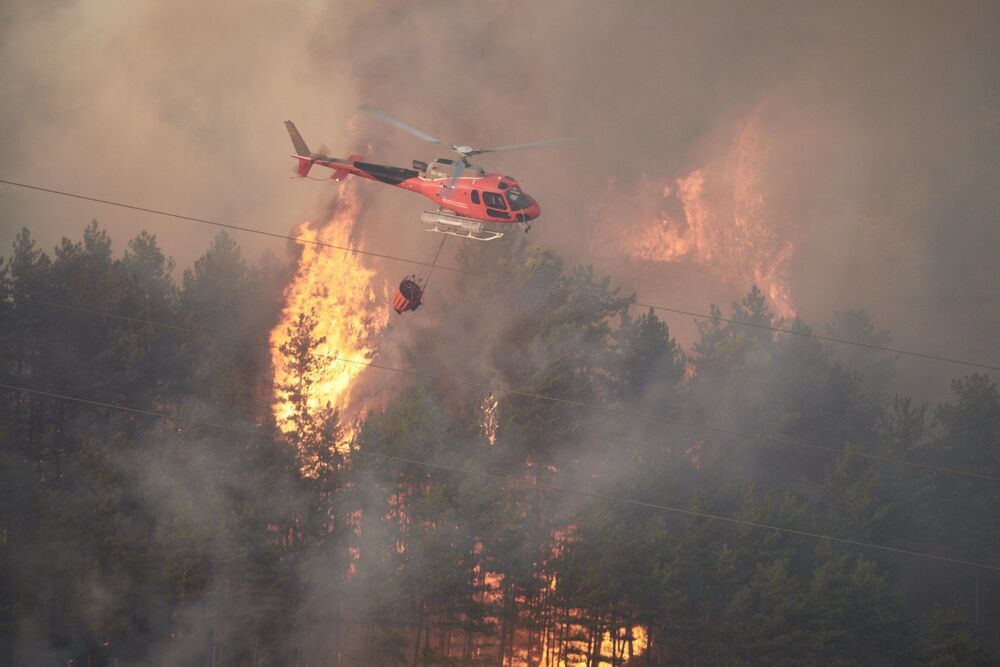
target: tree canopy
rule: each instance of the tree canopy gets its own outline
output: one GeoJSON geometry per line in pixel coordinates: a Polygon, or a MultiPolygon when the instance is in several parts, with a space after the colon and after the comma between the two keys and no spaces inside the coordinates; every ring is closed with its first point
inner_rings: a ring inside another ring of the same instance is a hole
{"type": "MultiPolygon", "coordinates": [[[[299,318],[281,349],[299,380],[273,387],[267,333],[278,320],[288,269],[273,257],[248,260],[235,240],[223,232],[180,280],[152,234],[140,233],[119,254],[97,222],[45,253],[23,229],[0,268],[0,373],[5,384],[174,415],[175,421],[5,389],[0,394],[0,657],[3,664],[408,665],[750,665],[989,664],[999,660],[1000,581],[995,572],[938,563],[706,518],[711,515],[982,562],[995,562],[1000,549],[1000,490],[994,482],[870,460],[857,452],[1000,477],[1000,393],[993,378],[978,373],[953,380],[951,401],[932,407],[892,394],[895,358],[725,321],[715,305],[688,351],[673,338],[668,323],[588,267],[570,267],[552,250],[515,241],[461,250],[464,265],[516,276],[535,285],[464,282],[440,297],[456,300],[452,322],[416,324],[401,357],[409,367],[494,387],[498,429],[488,438],[482,427],[485,391],[418,377],[356,425],[342,423],[336,408],[306,402],[310,370],[327,361],[314,355],[316,312],[299,318]],[[823,444],[833,453],[688,427],[678,421],[823,444]],[[278,393],[294,406],[290,429],[278,430],[270,406],[278,393]],[[685,509],[686,515],[608,501],[601,494],[685,509]]],[[[726,319],[812,331],[804,321],[778,322],[759,289],[749,286],[726,319]]],[[[884,345],[891,338],[858,309],[835,314],[825,332],[884,345]]]]}

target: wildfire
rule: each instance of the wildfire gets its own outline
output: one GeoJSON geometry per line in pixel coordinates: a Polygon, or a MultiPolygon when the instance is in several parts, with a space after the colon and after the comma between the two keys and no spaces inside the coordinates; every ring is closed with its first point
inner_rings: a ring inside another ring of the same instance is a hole
{"type": "MultiPolygon", "coordinates": [[[[275,394],[273,413],[279,427],[286,433],[296,428],[291,419],[295,409],[288,391],[281,389],[300,382],[294,362],[278,349],[290,341],[290,333],[303,315],[316,321],[311,333],[311,353],[316,362],[301,385],[306,393],[305,401],[311,413],[330,405],[348,418],[360,410],[351,403],[351,384],[366,366],[339,360],[370,361],[376,353],[375,340],[388,321],[387,309],[378,307],[374,271],[362,265],[359,255],[303,242],[294,277],[284,292],[285,304],[280,321],[270,333],[275,394]]],[[[360,207],[355,189],[351,183],[344,183],[339,192],[334,216],[325,224],[301,223],[295,231],[295,235],[306,240],[345,247],[352,244],[352,232],[359,215],[360,207]]]]}
{"type": "Polygon", "coordinates": [[[499,430],[499,418],[498,413],[499,400],[491,391],[483,400],[480,405],[482,415],[482,419],[480,425],[481,432],[492,447],[495,444],[498,430],[499,430]]]}
{"type": "MultiPolygon", "coordinates": [[[[565,616],[549,619],[543,632],[538,662],[528,660],[519,664],[535,664],[547,667],[586,667],[605,664],[618,665],[643,655],[648,647],[648,637],[644,626],[613,625],[596,637],[587,637],[589,622],[583,618],[583,613],[576,609],[565,609],[565,616]]],[[[572,524],[556,531],[550,557],[556,559],[562,554],[567,544],[575,539],[576,526],[572,524]]],[[[553,572],[548,578],[543,596],[555,595],[558,587],[558,576],[553,572]]]]}
{"type": "MultiPolygon", "coordinates": [[[[610,194],[614,205],[606,205],[603,211],[625,211],[640,224],[633,234],[616,236],[621,242],[600,238],[601,245],[616,247],[625,255],[648,262],[688,262],[706,267],[734,286],[745,290],[752,282],[765,292],[776,314],[786,318],[794,317],[795,311],[787,280],[788,265],[794,252],[794,245],[778,215],[768,205],[763,186],[763,176],[769,153],[769,144],[756,114],[740,124],[728,155],[666,183],[645,175],[633,186],[610,194]]],[[[621,220],[615,219],[601,225],[604,230],[621,230],[621,220]]]]}
{"type": "MultiPolygon", "coordinates": [[[[549,645],[555,644],[554,635],[546,635],[541,657],[537,664],[558,667],[589,667],[589,665],[618,665],[628,660],[642,656],[648,645],[648,637],[644,627],[639,625],[631,627],[618,627],[607,630],[591,644],[587,641],[576,640],[566,642],[561,657],[557,647],[549,645]],[[591,656],[586,655],[589,650],[593,652],[591,656]]],[[[577,627],[573,630],[578,631],[582,628],[577,627]]]]}

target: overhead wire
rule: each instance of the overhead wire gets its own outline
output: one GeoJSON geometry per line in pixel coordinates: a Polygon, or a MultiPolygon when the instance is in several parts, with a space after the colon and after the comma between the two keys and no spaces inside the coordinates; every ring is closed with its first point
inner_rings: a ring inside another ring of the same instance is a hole
{"type": "MultiPolygon", "coordinates": [[[[772,531],[796,536],[829,541],[856,547],[909,556],[986,570],[1000,571],[1000,565],[966,560],[809,531],[791,528],[696,510],[556,485],[542,482],[524,480],[497,474],[360,449],[334,447],[339,452],[376,458],[388,461],[482,478],[532,489],[568,494],[615,503],[728,523],[734,525],[772,531]]],[[[161,412],[45,391],[0,382],[0,388],[18,392],[96,407],[121,411],[171,421],[175,423],[200,426],[252,436],[276,440],[267,434],[259,431],[205,420],[183,417],[161,412]]]]}
{"type": "MultiPolygon", "coordinates": [[[[490,280],[546,290],[584,293],[581,289],[568,286],[558,286],[496,274],[491,274],[455,267],[436,265],[423,261],[289,235],[141,206],[15,181],[0,179],[0,184],[86,201],[192,222],[306,244],[329,248],[387,260],[397,261],[490,280]]],[[[739,326],[816,339],[822,341],[859,347],[877,351],[995,371],[1000,371],[1000,366],[986,363],[927,353],[814,333],[809,331],[723,317],[712,313],[703,313],[656,304],[635,301],[630,306],[716,321],[739,326]]]]}
{"type": "MultiPolygon", "coordinates": [[[[994,482],[1000,482],[999,476],[879,455],[852,449],[845,449],[803,441],[778,435],[743,431],[722,426],[700,423],[656,414],[555,396],[543,393],[513,388],[503,388],[477,381],[454,377],[442,376],[417,370],[400,368],[367,360],[357,360],[324,353],[309,352],[309,356],[387,371],[427,380],[457,384],[484,390],[499,395],[514,395],[576,407],[650,420],[703,431],[819,451],[839,456],[845,456],[863,459],[879,463],[905,466],[931,472],[994,482]]],[[[45,300],[23,295],[14,295],[17,299],[48,307],[83,313],[96,316],[195,335],[199,335],[244,345],[253,345],[275,349],[280,347],[272,343],[249,340],[194,328],[142,319],[79,306],[45,300]]]]}

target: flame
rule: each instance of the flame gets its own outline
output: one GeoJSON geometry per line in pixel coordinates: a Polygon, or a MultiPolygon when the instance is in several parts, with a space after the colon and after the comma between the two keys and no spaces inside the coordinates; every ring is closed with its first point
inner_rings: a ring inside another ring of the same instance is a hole
{"type": "MultiPolygon", "coordinates": [[[[563,652],[559,649],[555,638],[558,632],[545,634],[539,665],[553,665],[557,667],[587,667],[591,664],[605,664],[616,665],[630,659],[642,656],[648,646],[648,636],[644,627],[640,625],[630,627],[626,626],[615,627],[605,631],[597,641],[595,656],[600,656],[598,660],[587,659],[588,642],[584,640],[572,640],[565,642],[563,652]],[[629,638],[631,638],[631,656],[629,652],[629,638]]],[[[570,629],[578,631],[583,630],[582,625],[570,629]]],[[[552,586],[554,591],[555,582],[553,578],[552,586]]]]}
{"type": "Polygon", "coordinates": [[[491,447],[495,444],[500,424],[498,413],[499,400],[491,391],[483,400],[480,405],[482,416],[480,427],[481,433],[487,440],[491,447]]]}
{"type": "MultiPolygon", "coordinates": [[[[274,395],[273,414],[279,428],[286,434],[296,428],[290,419],[295,411],[287,393],[280,389],[298,380],[286,356],[278,349],[290,339],[289,330],[303,314],[315,317],[316,323],[312,332],[313,344],[311,351],[318,363],[308,379],[306,403],[311,411],[318,411],[328,405],[339,410],[344,424],[363,409],[351,403],[351,385],[366,366],[337,359],[365,362],[374,359],[378,335],[387,324],[389,312],[378,305],[374,270],[364,266],[357,254],[303,242],[294,277],[284,292],[285,305],[279,322],[271,332],[274,395]]],[[[346,183],[340,188],[333,217],[325,224],[301,223],[294,234],[307,241],[325,243],[343,247],[352,245],[352,233],[361,210],[354,184],[346,183]]]]}
{"type": "MultiPolygon", "coordinates": [[[[613,247],[628,256],[644,261],[670,263],[687,262],[704,266],[732,285],[746,290],[751,282],[765,292],[774,312],[781,317],[794,318],[795,310],[787,276],[788,267],[795,248],[786,231],[785,226],[764,196],[763,179],[770,151],[770,143],[762,132],[759,112],[739,124],[728,155],[667,183],[645,175],[629,188],[611,188],[614,205],[602,207],[603,211],[626,211],[629,216],[640,221],[638,229],[610,240],[603,237],[596,239],[600,245],[613,247]]],[[[601,229],[620,232],[622,220],[618,217],[599,225],[601,229]]]]}
{"type": "MultiPolygon", "coordinates": [[[[642,656],[648,647],[648,638],[645,628],[639,625],[610,627],[597,640],[594,654],[588,662],[587,652],[592,648],[586,638],[588,624],[581,609],[568,609],[565,617],[549,619],[549,626],[543,636],[539,662],[518,662],[523,665],[534,664],[558,667],[587,667],[592,664],[620,665],[631,658],[642,656]],[[582,639],[567,640],[571,635],[582,639]],[[631,637],[631,652],[628,644],[631,637]]],[[[568,543],[575,540],[576,524],[570,524],[554,532],[550,558],[555,559],[562,554],[568,543]]],[[[558,576],[552,572],[548,577],[544,595],[553,595],[557,592],[558,576]]]]}

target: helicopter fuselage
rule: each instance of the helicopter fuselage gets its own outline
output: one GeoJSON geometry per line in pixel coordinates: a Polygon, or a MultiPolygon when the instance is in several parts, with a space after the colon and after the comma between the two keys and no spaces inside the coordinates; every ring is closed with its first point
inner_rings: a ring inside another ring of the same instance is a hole
{"type": "Polygon", "coordinates": [[[421,194],[435,202],[440,208],[459,217],[487,223],[527,223],[540,217],[541,207],[536,201],[521,190],[517,181],[506,175],[486,172],[476,165],[467,166],[468,176],[461,176],[449,187],[449,177],[441,167],[453,165],[452,160],[438,159],[429,166],[423,163],[414,162],[423,169],[411,169],[364,162],[354,156],[345,160],[316,155],[310,156],[293,155],[299,162],[299,174],[304,176],[314,164],[334,169],[333,179],[338,181],[350,174],[421,194]]]}

